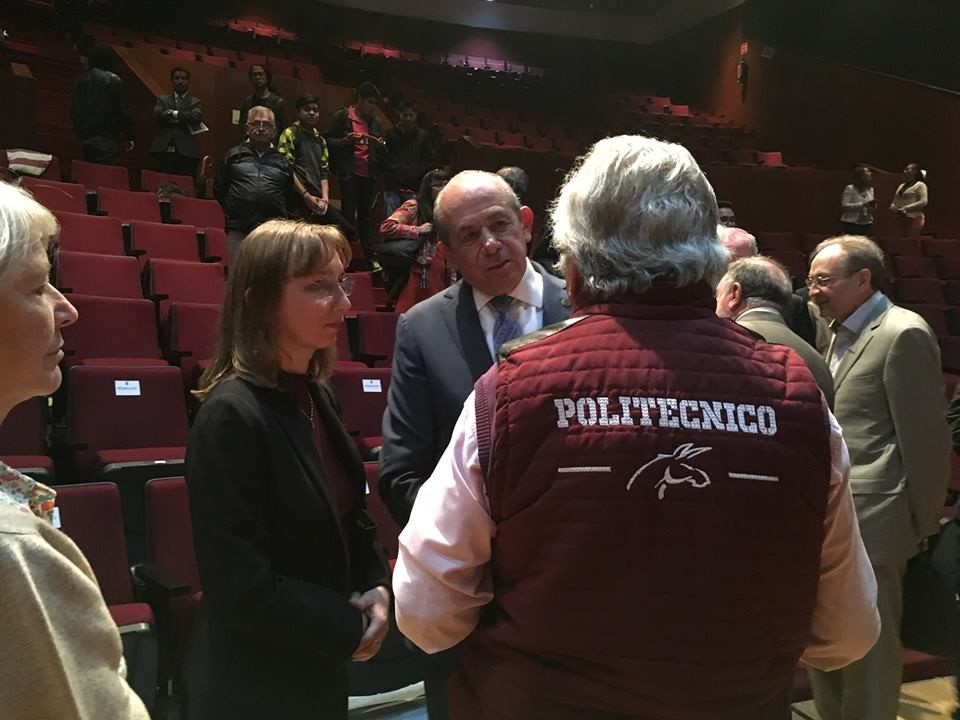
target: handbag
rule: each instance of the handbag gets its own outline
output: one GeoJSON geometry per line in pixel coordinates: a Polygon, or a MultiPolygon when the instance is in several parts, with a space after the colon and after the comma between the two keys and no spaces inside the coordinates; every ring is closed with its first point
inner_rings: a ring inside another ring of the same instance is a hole
{"type": "Polygon", "coordinates": [[[905,647],[938,656],[957,657],[960,646],[960,558],[960,524],[955,520],[945,524],[938,535],[931,537],[926,548],[909,560],[903,586],[903,613],[901,629],[901,639],[905,647]]]}
{"type": "Polygon", "coordinates": [[[404,265],[408,266],[414,262],[423,243],[423,238],[418,238],[414,239],[396,239],[383,242],[376,251],[379,259],[393,265],[404,265]]]}

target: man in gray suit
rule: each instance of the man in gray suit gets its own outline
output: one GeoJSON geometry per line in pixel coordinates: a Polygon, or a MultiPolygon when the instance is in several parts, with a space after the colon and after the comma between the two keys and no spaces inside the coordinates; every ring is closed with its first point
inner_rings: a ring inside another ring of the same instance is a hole
{"type": "MultiPolygon", "coordinates": [[[[476,381],[491,367],[499,344],[568,318],[570,307],[563,282],[526,258],[533,216],[502,178],[488,172],[464,171],[453,177],[436,198],[434,214],[440,240],[444,243],[449,261],[455,264],[463,278],[454,285],[413,307],[398,320],[391,382],[384,419],[379,482],[380,495],[399,525],[406,525],[418,491],[434,469],[447,446],[464,403],[476,381]]],[[[435,656],[425,682],[430,720],[447,718],[446,683],[458,664],[452,651],[435,656]]]]}
{"type": "Polygon", "coordinates": [[[170,73],[173,90],[171,94],[158,97],[154,109],[154,116],[158,129],[150,149],[156,159],[157,169],[163,172],[191,176],[195,175],[197,163],[202,155],[198,139],[192,132],[200,127],[202,120],[202,104],[199,98],[189,94],[190,72],[184,68],[175,66],[170,73]]]}
{"type": "Polygon", "coordinates": [[[876,646],[861,660],[835,672],[810,671],[818,711],[824,720],[896,720],[902,673],[902,649],[900,641],[902,586],[907,560],[917,553],[925,538],[936,533],[949,479],[950,435],[945,418],[946,404],[937,338],[921,316],[893,304],[881,291],[884,275],[883,251],[866,237],[842,236],[826,240],[814,250],[807,284],[813,301],[834,332],[825,356],[836,383],[835,412],[849,449],[851,466],[850,479],[862,536],[878,581],[878,604],[883,628],[876,646]]]}
{"type": "Polygon", "coordinates": [[[833,379],[825,362],[812,346],[788,327],[782,315],[783,310],[793,296],[789,274],[783,266],[774,259],[760,255],[734,261],[729,266],[726,273],[717,286],[717,316],[731,319],[760,336],[768,342],[786,346],[795,350],[807,364],[832,410],[834,400],[834,386],[833,379]]]}

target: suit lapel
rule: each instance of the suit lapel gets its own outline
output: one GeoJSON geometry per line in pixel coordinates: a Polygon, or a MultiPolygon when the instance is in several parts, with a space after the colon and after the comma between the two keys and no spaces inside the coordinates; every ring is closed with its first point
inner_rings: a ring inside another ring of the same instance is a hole
{"type": "Polygon", "coordinates": [[[887,312],[892,305],[889,300],[885,298],[883,303],[879,304],[874,316],[868,320],[860,334],[846,352],[837,368],[834,378],[835,391],[839,389],[843,381],[871,341],[881,325],[887,312]]]}
{"type": "Polygon", "coordinates": [[[445,309],[445,317],[449,331],[469,368],[474,382],[486,372],[494,362],[492,358],[481,328],[471,286],[462,280],[458,285],[451,287],[445,296],[451,299],[445,309]]]}
{"type": "Polygon", "coordinates": [[[538,263],[532,263],[536,271],[541,274],[543,281],[543,325],[548,326],[565,320],[570,315],[570,303],[564,284],[545,271],[538,263]]]}

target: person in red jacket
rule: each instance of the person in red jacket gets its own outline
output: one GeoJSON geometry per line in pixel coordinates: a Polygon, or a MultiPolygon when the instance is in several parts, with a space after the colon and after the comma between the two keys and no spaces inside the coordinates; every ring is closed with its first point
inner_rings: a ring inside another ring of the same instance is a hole
{"type": "MultiPolygon", "coordinates": [[[[569,319],[503,345],[497,363],[477,382],[437,468],[421,489],[402,535],[394,582],[398,625],[404,634],[428,653],[458,645],[462,668],[450,684],[451,717],[462,719],[531,719],[786,720],[797,661],[833,669],[864,656],[879,635],[875,580],[860,536],[848,483],[849,459],[842,435],[804,361],[790,348],[767,344],[733,322],[714,316],[714,291],[728,258],[717,238],[717,203],[712,189],[686,148],[637,135],[599,141],[567,179],[553,210],[554,239],[574,311],[569,319]]],[[[498,228],[481,227],[480,238],[498,228]]]]}

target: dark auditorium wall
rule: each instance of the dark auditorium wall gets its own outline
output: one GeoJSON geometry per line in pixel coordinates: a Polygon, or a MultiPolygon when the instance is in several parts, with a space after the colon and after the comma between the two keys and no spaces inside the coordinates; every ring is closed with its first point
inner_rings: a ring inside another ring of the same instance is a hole
{"type": "MultiPolygon", "coordinates": [[[[736,70],[743,33],[743,10],[738,8],[678,36],[654,52],[655,71],[673,96],[724,114],[736,122],[758,130],[761,149],[783,150],[787,162],[811,162],[825,169],[846,170],[859,161],[898,173],[908,161],[917,160],[929,170],[931,204],[928,214],[928,231],[960,238],[960,205],[953,201],[960,193],[960,145],[954,140],[960,120],[960,95],[912,82],[775,48],[772,59],[762,58],[763,45],[751,41],[746,59],[750,71],[745,89],[736,84],[736,70]]],[[[880,194],[881,213],[889,202],[889,195],[880,194]]]]}

